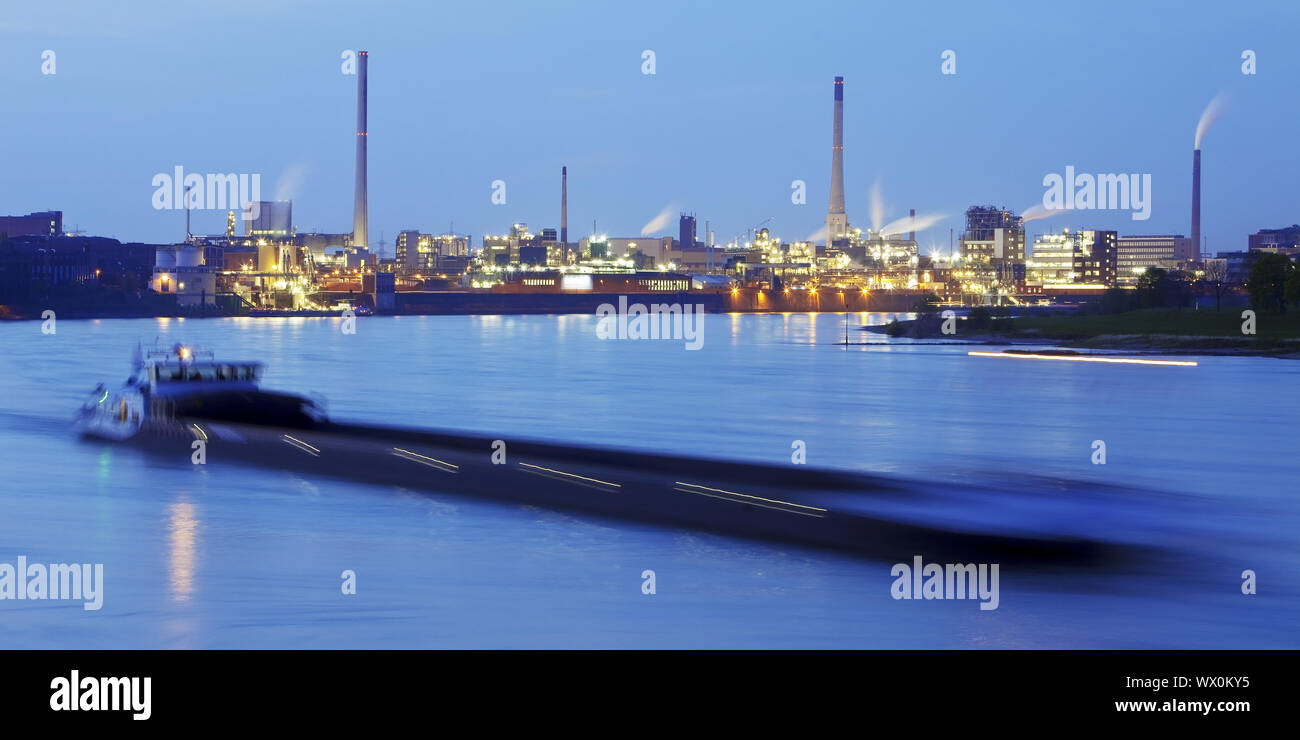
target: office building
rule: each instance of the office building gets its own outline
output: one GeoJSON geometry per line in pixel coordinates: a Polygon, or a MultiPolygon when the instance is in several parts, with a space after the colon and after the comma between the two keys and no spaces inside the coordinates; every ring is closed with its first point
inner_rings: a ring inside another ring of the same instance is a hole
{"type": "Polygon", "coordinates": [[[1026,263],[1026,283],[1037,288],[1081,287],[1102,288],[1115,287],[1117,274],[1117,237],[1114,231],[1082,230],[1072,231],[1065,229],[1058,233],[1042,234],[1035,239],[1026,263]]]}
{"type": "Polygon", "coordinates": [[[1153,267],[1168,270],[1178,269],[1181,264],[1196,261],[1196,244],[1191,238],[1180,235],[1137,235],[1117,237],[1117,285],[1135,285],[1139,276],[1149,268],[1153,267]]]}

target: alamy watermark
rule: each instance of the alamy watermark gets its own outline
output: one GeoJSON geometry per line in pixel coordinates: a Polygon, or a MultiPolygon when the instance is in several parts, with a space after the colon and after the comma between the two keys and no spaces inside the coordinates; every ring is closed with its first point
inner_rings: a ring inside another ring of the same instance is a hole
{"type": "Polygon", "coordinates": [[[103,564],[34,563],[28,564],[26,556],[19,556],[16,564],[0,563],[0,600],[83,600],[83,610],[96,611],[103,607],[103,564]]]}
{"type": "Polygon", "coordinates": [[[596,314],[599,318],[596,329],[597,337],[601,339],[667,339],[684,341],[686,350],[699,350],[703,345],[704,306],[700,304],[652,304],[648,307],[641,303],[629,304],[627,296],[619,296],[618,306],[605,302],[597,308],[596,314]]]}
{"type": "Polygon", "coordinates": [[[259,218],[261,197],[260,174],[211,174],[185,173],[182,166],[176,165],[172,173],[157,173],[152,180],[152,186],[156,189],[151,199],[154,210],[233,210],[237,208],[243,211],[243,220],[250,221],[259,218]]]}
{"type": "Polygon", "coordinates": [[[657,592],[657,579],[655,571],[650,569],[645,569],[641,574],[642,583],[641,584],[641,592],[645,595],[655,595],[657,592]]]}
{"type": "Polygon", "coordinates": [[[891,575],[896,578],[889,591],[895,600],[909,599],[980,599],[979,609],[985,611],[996,610],[999,605],[999,564],[951,564],[924,563],[921,555],[915,555],[912,564],[898,563],[891,568],[891,575]]]}
{"type": "Polygon", "coordinates": [[[79,670],[73,669],[68,677],[58,676],[51,681],[50,686],[53,690],[49,704],[52,711],[130,711],[134,720],[148,720],[151,716],[151,677],[111,677],[81,676],[79,670]]]}
{"type": "Polygon", "coordinates": [[[1057,173],[1049,173],[1043,178],[1042,185],[1046,188],[1042,200],[1042,207],[1048,211],[1067,210],[1132,210],[1131,220],[1144,221],[1150,219],[1151,203],[1151,174],[1102,173],[1095,175],[1088,173],[1075,174],[1075,168],[1071,165],[1066,167],[1064,176],[1057,173]]]}

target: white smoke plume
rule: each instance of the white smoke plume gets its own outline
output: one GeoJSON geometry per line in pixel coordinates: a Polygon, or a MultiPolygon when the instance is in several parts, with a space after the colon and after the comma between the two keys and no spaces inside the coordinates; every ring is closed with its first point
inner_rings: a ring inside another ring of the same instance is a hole
{"type": "Polygon", "coordinates": [[[1057,215],[1062,209],[1048,209],[1040,204],[1036,204],[1024,210],[1020,217],[1026,223],[1032,221],[1051,217],[1057,215]]]}
{"type": "Polygon", "coordinates": [[[1227,93],[1219,93],[1207,106],[1200,117],[1196,130],[1194,144],[1194,149],[1200,149],[1205,135],[1225,110],[1228,100],[1227,93]]]}
{"type": "Polygon", "coordinates": [[[667,206],[641,229],[640,236],[646,236],[664,230],[671,222],[673,207],[671,204],[667,206]]]}
{"type": "Polygon", "coordinates": [[[878,231],[884,236],[899,235],[914,231],[922,231],[947,217],[943,214],[930,214],[904,217],[891,222],[878,231]]]}
{"type": "Polygon", "coordinates": [[[879,180],[877,180],[872,187],[870,195],[870,215],[872,223],[872,229],[878,232],[882,225],[885,212],[885,208],[879,180]]]}
{"type": "Polygon", "coordinates": [[[277,182],[275,198],[278,201],[284,201],[293,200],[300,190],[310,166],[307,161],[299,161],[287,166],[280,176],[277,182]]]}

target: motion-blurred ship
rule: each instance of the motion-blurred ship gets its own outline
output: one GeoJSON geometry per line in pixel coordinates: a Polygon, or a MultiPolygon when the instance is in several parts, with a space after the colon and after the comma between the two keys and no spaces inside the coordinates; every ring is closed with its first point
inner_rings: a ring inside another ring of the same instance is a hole
{"type": "Polygon", "coordinates": [[[77,425],[84,436],[131,444],[181,462],[201,448],[207,466],[236,462],[396,486],[593,513],[597,515],[832,548],[871,557],[909,559],[920,552],[930,559],[1094,563],[1152,548],[1162,527],[1160,511],[1145,492],[1093,484],[1018,476],[989,482],[917,480],[791,465],[767,465],[432,430],[338,422],[328,419],[323,400],[261,389],[262,363],[217,361],[213,355],[179,344],[166,351],[137,352],[132,377],[116,392],[101,385],[83,407],[77,425]]]}
{"type": "Polygon", "coordinates": [[[114,393],[101,384],[83,406],[76,426],[86,435],[116,441],[135,439],[146,441],[151,437],[195,426],[184,424],[186,419],[222,419],[252,422],[261,425],[298,428],[306,424],[324,421],[324,414],[316,411],[316,402],[296,395],[266,391],[259,387],[263,365],[257,362],[217,362],[213,354],[178,343],[169,350],[156,349],[146,353],[137,345],[131,377],[114,393]]]}

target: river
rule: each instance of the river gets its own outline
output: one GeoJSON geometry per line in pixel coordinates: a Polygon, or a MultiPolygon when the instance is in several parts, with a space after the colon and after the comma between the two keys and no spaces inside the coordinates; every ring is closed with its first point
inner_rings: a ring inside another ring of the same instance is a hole
{"type": "Polygon", "coordinates": [[[0,562],[102,563],[103,608],[85,611],[78,601],[0,600],[0,648],[798,647],[931,648],[1195,648],[1300,647],[1300,510],[1295,431],[1300,414],[1300,363],[1261,357],[1198,357],[1196,367],[1138,366],[968,356],[969,347],[867,335],[856,326],[887,321],[885,314],[854,314],[847,348],[843,314],[708,315],[698,351],[677,340],[599,340],[594,315],[361,317],[348,335],[337,318],[64,320],[47,336],[38,322],[0,322],[0,455],[0,562]],[[125,447],[80,440],[69,431],[73,413],[96,383],[124,381],[136,341],[198,344],[222,358],[265,361],[264,387],[322,394],[332,417],[789,464],[795,440],[804,442],[808,465],[890,473],[930,482],[981,476],[1014,483],[1026,475],[1092,480],[1150,490],[1190,546],[1168,564],[1075,574],[1003,569],[997,610],[981,610],[973,600],[911,601],[890,598],[890,564],[811,549],[252,468],[164,463],[125,447]],[[1258,593],[1242,594],[1243,570],[1255,571],[1258,593]],[[342,594],[343,571],[355,573],[356,594],[342,594]],[[1105,442],[1106,464],[1094,464],[1094,440],[1105,442]],[[646,570],[654,571],[655,593],[642,593],[646,570]]]}

